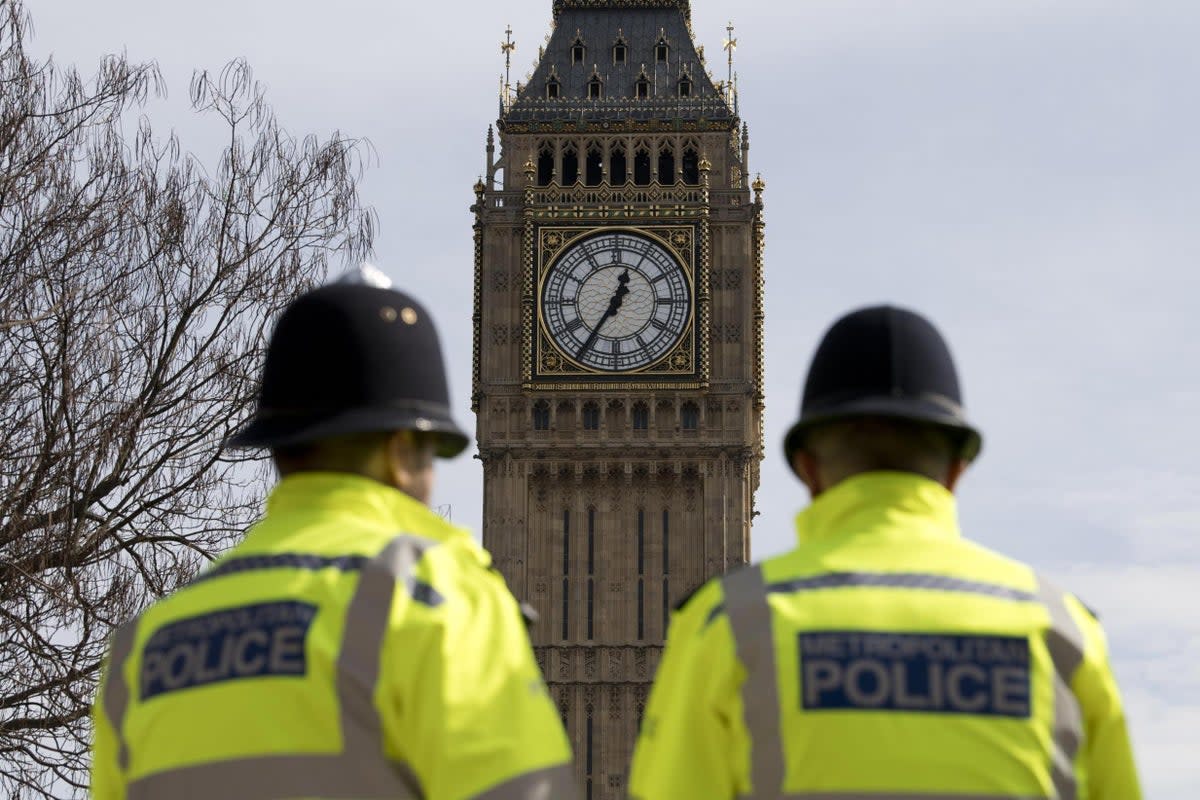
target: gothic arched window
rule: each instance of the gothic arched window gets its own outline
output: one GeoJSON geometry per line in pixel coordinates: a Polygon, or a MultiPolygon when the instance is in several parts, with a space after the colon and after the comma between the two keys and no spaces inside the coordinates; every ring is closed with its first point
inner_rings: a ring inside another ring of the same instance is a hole
{"type": "Polygon", "coordinates": [[[588,82],[588,95],[589,99],[599,99],[603,97],[603,82],[599,76],[594,73],[592,77],[588,82]]]}
{"type": "Polygon", "coordinates": [[[692,185],[699,185],[700,181],[699,168],[699,156],[697,152],[694,148],[690,147],[684,150],[681,167],[682,179],[685,184],[692,185]]]}
{"type": "Polygon", "coordinates": [[[678,81],[678,97],[685,98],[692,96],[693,83],[690,77],[685,75],[678,81]]]}
{"type": "Polygon", "coordinates": [[[632,409],[632,426],[634,430],[647,430],[649,421],[649,409],[647,404],[643,402],[636,402],[632,409]]]}
{"type": "Polygon", "coordinates": [[[572,44],[571,49],[571,63],[574,64],[584,63],[586,59],[586,47],[581,37],[577,35],[577,37],[572,44]]]}
{"type": "Polygon", "coordinates": [[[562,163],[561,186],[573,186],[579,180],[579,157],[577,152],[573,146],[569,146],[563,149],[562,158],[562,163]]]}
{"type": "Polygon", "coordinates": [[[554,153],[552,148],[546,146],[539,151],[537,167],[538,186],[548,186],[552,181],[554,174],[554,153]]]}
{"type": "Polygon", "coordinates": [[[681,408],[681,426],[683,430],[688,430],[693,431],[698,429],[699,425],[699,406],[693,402],[685,402],[681,408]]]}
{"type": "Polygon", "coordinates": [[[641,186],[646,186],[650,184],[651,180],[651,159],[648,151],[644,149],[640,149],[635,153],[634,162],[634,184],[641,186]]]}
{"type": "Polygon", "coordinates": [[[610,160],[609,181],[612,186],[620,186],[625,184],[628,178],[627,173],[627,162],[624,148],[617,146],[610,150],[610,160]]]}
{"type": "Polygon", "coordinates": [[[647,75],[643,71],[636,80],[635,85],[635,97],[638,99],[648,99],[650,95],[651,83],[647,75]]]}
{"type": "Polygon", "coordinates": [[[596,186],[600,185],[603,179],[603,156],[599,144],[593,144],[588,149],[585,162],[585,184],[588,186],[596,186]]]}
{"type": "Polygon", "coordinates": [[[583,418],[583,429],[592,431],[599,430],[600,424],[600,409],[598,404],[594,402],[589,402],[584,405],[582,410],[583,418]]]}
{"type": "Polygon", "coordinates": [[[550,429],[550,406],[548,402],[544,400],[540,400],[533,405],[532,416],[533,429],[536,431],[545,431],[550,429]]]}
{"type": "Polygon", "coordinates": [[[623,36],[621,31],[619,31],[617,40],[615,42],[612,49],[613,57],[613,63],[616,65],[622,65],[627,63],[628,57],[628,47],[626,41],[623,36]]]}
{"type": "Polygon", "coordinates": [[[658,183],[665,185],[671,185],[675,183],[676,179],[675,159],[673,150],[668,147],[663,147],[659,154],[658,165],[658,183]]]}
{"type": "Polygon", "coordinates": [[[660,37],[655,47],[655,59],[657,63],[667,63],[669,59],[670,48],[665,36],[663,33],[660,37]]]}

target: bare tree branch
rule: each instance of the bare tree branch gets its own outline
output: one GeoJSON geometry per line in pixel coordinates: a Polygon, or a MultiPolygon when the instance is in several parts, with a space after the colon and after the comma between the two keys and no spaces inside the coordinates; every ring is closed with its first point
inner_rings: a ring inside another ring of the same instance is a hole
{"type": "Polygon", "coordinates": [[[370,249],[375,218],[358,203],[357,183],[371,152],[367,143],[343,136],[295,138],[280,127],[246,63],[234,62],[217,73],[197,72],[189,89],[193,108],[227,126],[227,148],[210,170],[186,153],[175,135],[157,136],[140,110],[164,89],[156,66],[109,56],[91,79],[26,54],[29,20],[19,0],[0,0],[0,796],[19,798],[78,797],[86,790],[90,729],[88,711],[110,630],[155,598],[189,580],[197,568],[232,544],[255,515],[263,487],[263,463],[220,453],[219,445],[249,413],[267,327],[287,301],[323,278],[330,258],[359,259],[370,249]]]}

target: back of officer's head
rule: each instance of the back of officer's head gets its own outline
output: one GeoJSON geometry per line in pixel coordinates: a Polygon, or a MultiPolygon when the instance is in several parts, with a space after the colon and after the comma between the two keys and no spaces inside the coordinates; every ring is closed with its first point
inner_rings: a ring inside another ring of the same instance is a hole
{"type": "Polygon", "coordinates": [[[257,411],[248,424],[227,442],[227,446],[269,448],[281,475],[315,471],[355,473],[392,485],[426,502],[431,488],[434,457],[453,457],[465,449],[468,439],[451,418],[447,381],[438,338],[430,314],[413,298],[388,286],[343,282],[321,287],[298,297],[281,315],[268,346],[257,411]]]}
{"type": "Polygon", "coordinates": [[[785,437],[784,449],[790,465],[815,495],[856,474],[881,470],[908,472],[931,478],[952,489],[967,464],[977,456],[983,439],[966,420],[955,366],[946,342],[930,321],[914,312],[889,306],[877,306],[854,311],[837,320],[823,337],[813,357],[805,383],[800,418],[785,437]]]}
{"type": "Polygon", "coordinates": [[[944,484],[959,459],[957,446],[953,438],[940,429],[905,420],[883,417],[856,417],[817,426],[805,438],[802,450],[819,466],[823,487],[827,488],[855,475],[877,471],[910,472],[944,484]]]}

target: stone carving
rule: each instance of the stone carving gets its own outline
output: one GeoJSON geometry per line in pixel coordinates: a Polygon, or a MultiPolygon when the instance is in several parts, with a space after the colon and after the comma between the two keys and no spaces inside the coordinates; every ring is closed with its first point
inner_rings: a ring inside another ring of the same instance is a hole
{"type": "Polygon", "coordinates": [[[595,678],[598,670],[596,654],[595,649],[589,648],[585,650],[584,659],[584,670],[586,678],[595,678]]]}
{"type": "Polygon", "coordinates": [[[639,649],[635,651],[635,673],[638,678],[647,678],[647,664],[646,651],[643,649],[639,649]]]}
{"type": "Polygon", "coordinates": [[[561,649],[558,654],[559,668],[559,677],[565,679],[570,678],[572,673],[572,661],[570,652],[565,649],[561,649]]]}
{"type": "Polygon", "coordinates": [[[613,648],[608,651],[608,674],[610,679],[615,680],[620,680],[624,675],[623,652],[620,648],[613,648]]]}
{"type": "Polygon", "coordinates": [[[742,326],[738,323],[716,324],[713,329],[714,337],[717,341],[725,343],[739,343],[742,339],[742,326]]]}

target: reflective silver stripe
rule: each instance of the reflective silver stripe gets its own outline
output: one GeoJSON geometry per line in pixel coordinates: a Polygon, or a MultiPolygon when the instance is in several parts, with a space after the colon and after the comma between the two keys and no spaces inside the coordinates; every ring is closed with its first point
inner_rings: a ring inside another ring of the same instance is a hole
{"type": "Polygon", "coordinates": [[[406,766],[386,760],[382,724],[374,703],[374,691],[379,678],[381,658],[397,584],[402,583],[410,590],[425,585],[416,581],[414,572],[421,557],[436,542],[404,534],[391,540],[382,552],[362,565],[361,577],[347,608],[343,636],[337,664],[336,693],[340,707],[341,754],[279,755],[253,757],[188,766],[149,775],[129,784],[128,800],[206,800],[217,797],[227,800],[269,800],[298,797],[349,798],[356,800],[419,800],[422,796],[415,774],[406,766]]]}
{"type": "Polygon", "coordinates": [[[137,624],[136,619],[117,627],[113,635],[104,694],[104,712],[114,730],[117,746],[117,763],[122,772],[127,771],[129,766],[129,752],[123,729],[130,696],[130,688],[124,676],[124,668],[132,650],[136,634],[137,624]]]}
{"type": "MultiPolygon", "coordinates": [[[[356,591],[346,611],[346,622],[338,661],[337,692],[341,713],[343,748],[344,753],[383,755],[383,736],[381,722],[374,704],[374,692],[378,679],[382,652],[397,582],[414,583],[416,566],[425,551],[435,543],[403,534],[393,539],[381,553],[364,566],[356,591]]],[[[382,767],[387,765],[381,760],[376,766],[382,767]]]]}
{"type": "Polygon", "coordinates": [[[748,674],[741,690],[745,723],[751,744],[751,798],[778,798],[784,788],[785,762],[771,613],[761,566],[757,565],[738,570],[722,578],[724,601],[735,641],[736,655],[748,674]]]}
{"type": "Polygon", "coordinates": [[[812,577],[772,583],[767,588],[768,593],[786,593],[847,587],[865,587],[904,588],[977,594],[1010,600],[1031,602],[1037,600],[1036,596],[1026,591],[1004,585],[929,573],[883,573],[855,572],[851,573],[828,573],[812,577]]]}
{"type": "Polygon", "coordinates": [[[578,797],[578,790],[574,780],[573,770],[569,763],[527,773],[502,784],[476,796],[473,800],[573,800],[578,797]]]}
{"type": "Polygon", "coordinates": [[[1074,762],[1082,742],[1082,713],[1077,699],[1071,689],[1071,680],[1084,658],[1084,642],[1083,633],[1075,621],[1065,603],[1065,593],[1039,576],[1038,597],[1047,609],[1051,624],[1045,635],[1045,642],[1055,668],[1053,737],[1055,749],[1051,762],[1051,775],[1059,800],[1077,800],[1077,790],[1074,762]]]}
{"type": "Polygon", "coordinates": [[[286,798],[320,797],[326,800],[419,800],[423,796],[413,788],[416,784],[407,771],[397,766],[387,786],[375,785],[362,772],[371,768],[368,760],[340,754],[331,756],[314,755],[266,756],[188,766],[153,774],[130,783],[127,794],[128,800],[279,800],[286,798]]]}
{"type": "MultiPolygon", "coordinates": [[[[1018,602],[1038,602],[1039,596],[1027,591],[1003,585],[936,574],[918,573],[839,572],[775,582],[767,586],[767,594],[783,593],[787,594],[845,588],[892,588],[974,594],[1018,602]]],[[[719,604],[708,615],[707,624],[726,611],[724,604],[719,604]]]]}

